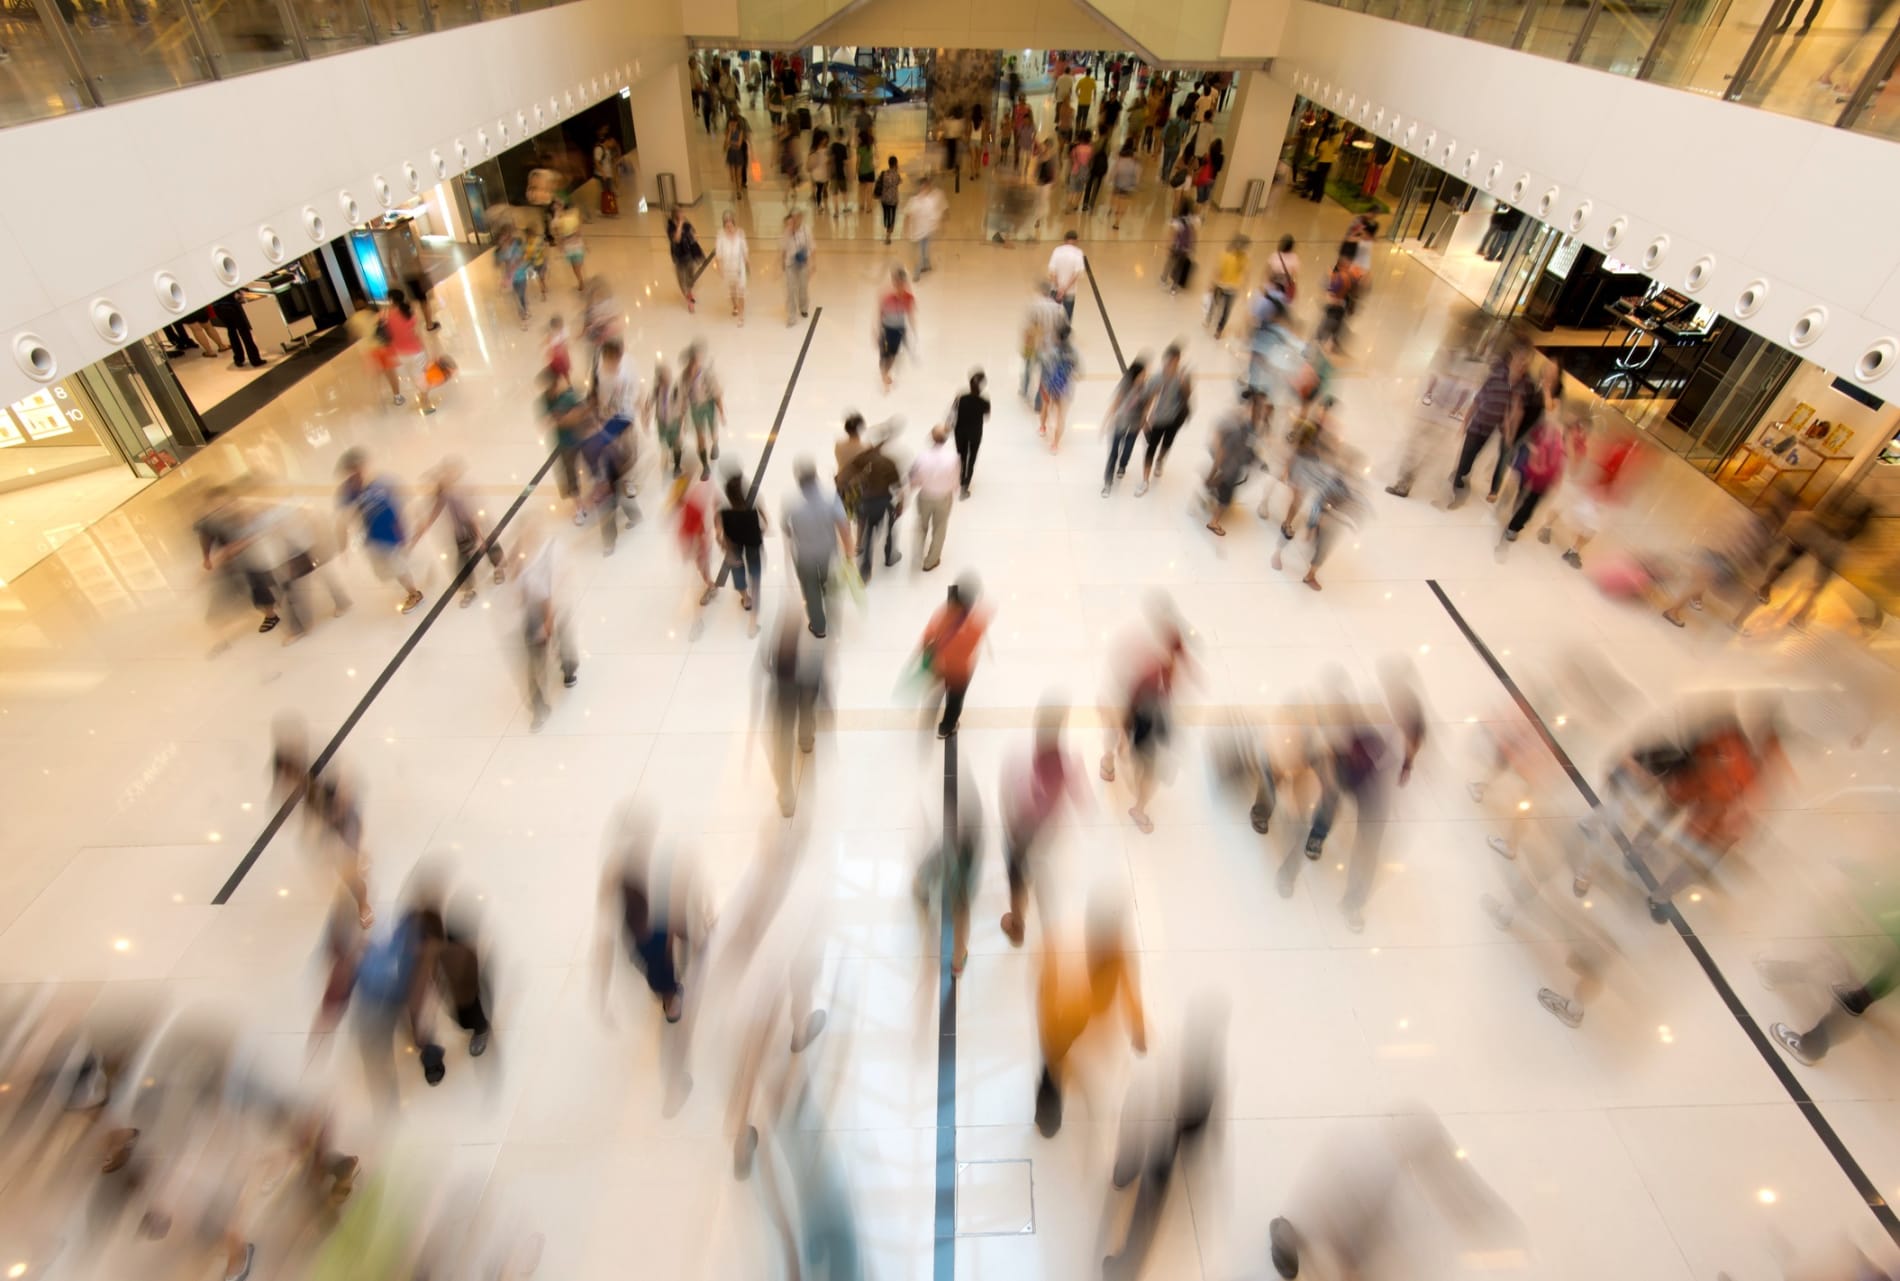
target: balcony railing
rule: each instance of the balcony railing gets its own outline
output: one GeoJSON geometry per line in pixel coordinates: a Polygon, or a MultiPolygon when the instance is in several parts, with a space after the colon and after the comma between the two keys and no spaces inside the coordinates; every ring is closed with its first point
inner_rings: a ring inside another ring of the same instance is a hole
{"type": "Polygon", "coordinates": [[[570,0],[0,0],[0,126],[17,124],[308,59],[545,8],[570,0]]]}
{"type": "Polygon", "coordinates": [[[1900,56],[1900,4],[1893,0],[1319,0],[1354,11],[1729,100],[1846,129],[1900,140],[1900,86],[1892,82],[1900,56]]]}

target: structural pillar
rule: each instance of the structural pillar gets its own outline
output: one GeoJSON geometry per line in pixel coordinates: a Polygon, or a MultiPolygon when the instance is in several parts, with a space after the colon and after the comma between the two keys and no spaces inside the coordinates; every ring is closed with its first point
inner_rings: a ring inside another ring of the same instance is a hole
{"type": "Polygon", "coordinates": [[[1296,98],[1291,88],[1276,81],[1265,71],[1239,72],[1226,144],[1227,160],[1213,193],[1213,204],[1223,209],[1240,207],[1250,181],[1261,180],[1270,192],[1296,98]]]}
{"type": "Polygon", "coordinates": [[[673,175],[677,198],[681,204],[692,204],[700,196],[692,143],[694,130],[700,126],[691,109],[690,83],[683,58],[671,59],[630,87],[630,105],[637,148],[638,176],[641,193],[651,205],[659,205],[658,177],[664,173],[673,175]]]}

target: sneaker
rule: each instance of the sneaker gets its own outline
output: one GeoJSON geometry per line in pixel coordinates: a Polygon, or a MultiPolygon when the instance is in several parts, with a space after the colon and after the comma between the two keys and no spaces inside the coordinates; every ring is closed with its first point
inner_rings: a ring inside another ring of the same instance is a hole
{"type": "Polygon", "coordinates": [[[1409,496],[1409,487],[1400,486],[1395,484],[1386,486],[1384,492],[1390,495],[1401,498],[1405,498],[1409,496]]]}
{"type": "Polygon", "coordinates": [[[1516,849],[1506,837],[1495,835],[1487,837],[1487,843],[1492,850],[1503,858],[1514,861],[1517,856],[1516,849]]]}
{"type": "Polygon", "coordinates": [[[1323,850],[1323,838],[1309,836],[1304,847],[1304,853],[1307,860],[1315,861],[1319,859],[1323,850]]]}
{"type": "Polygon", "coordinates": [[[1812,1066],[1819,1062],[1820,1057],[1803,1049],[1801,1035],[1786,1023],[1776,1022],[1770,1028],[1771,1035],[1779,1042],[1789,1055],[1805,1065],[1812,1066]]]}
{"type": "Polygon", "coordinates": [[[1341,904],[1342,921],[1350,932],[1358,934],[1363,932],[1365,925],[1362,908],[1341,904]]]}
{"type": "Polygon", "coordinates": [[[702,606],[708,605],[716,597],[718,589],[716,585],[708,586],[699,598],[699,604],[702,606]]]}
{"type": "Polygon", "coordinates": [[[1513,922],[1512,913],[1493,895],[1487,893],[1481,896],[1480,905],[1493,925],[1500,930],[1508,930],[1513,922]]]}
{"type": "Polygon", "coordinates": [[[1565,550],[1560,559],[1574,568],[1581,569],[1582,563],[1580,554],[1575,548],[1565,550]]]}
{"type": "Polygon", "coordinates": [[[488,1045],[490,1033],[487,1029],[473,1034],[468,1044],[468,1051],[471,1057],[481,1057],[488,1045]]]}
{"type": "Polygon", "coordinates": [[[497,566],[493,572],[493,582],[497,585],[503,585],[506,580],[506,573],[505,568],[497,566]]]}
{"type": "Polygon", "coordinates": [[[1538,531],[1537,540],[1541,544],[1548,545],[1551,541],[1551,528],[1547,526],[1538,531]]]}
{"type": "Polygon", "coordinates": [[[459,602],[460,607],[466,608],[472,605],[476,599],[476,594],[474,590],[470,589],[463,592],[460,597],[459,602]]]}
{"type": "Polygon", "coordinates": [[[1573,877],[1572,890],[1575,897],[1583,899],[1589,892],[1593,883],[1588,875],[1578,874],[1573,877]]]}
{"type": "Polygon", "coordinates": [[[1652,921],[1658,924],[1664,924],[1668,923],[1669,904],[1665,901],[1648,896],[1647,901],[1648,911],[1652,921]]]}
{"type": "Polygon", "coordinates": [[[1507,529],[1503,536],[1503,541],[1509,543],[1513,543],[1518,540],[1519,531],[1507,529]]]}
{"type": "Polygon", "coordinates": [[[1112,486],[1109,484],[1104,484],[1101,490],[1101,497],[1106,498],[1110,495],[1112,486]]]}
{"type": "Polygon", "coordinates": [[[1283,1217],[1277,1217],[1270,1223],[1270,1258],[1276,1273],[1287,1281],[1291,1281],[1299,1275],[1300,1262],[1297,1237],[1289,1221],[1283,1217]]]}
{"type": "Polygon", "coordinates": [[[1540,988],[1537,995],[1539,1003],[1550,1013],[1568,1026],[1574,1028],[1580,1025],[1584,1016],[1584,1008],[1572,999],[1565,997],[1549,988],[1540,988]]]}
{"type": "Polygon", "coordinates": [[[562,683],[565,688],[572,688],[576,686],[578,681],[577,671],[569,671],[564,673],[562,683]]]}
{"type": "Polygon", "coordinates": [[[1134,491],[1134,496],[1138,498],[1145,495],[1148,491],[1150,486],[1148,480],[1144,480],[1138,483],[1134,491]]]}
{"type": "Polygon", "coordinates": [[[421,604],[424,598],[422,591],[414,590],[408,594],[400,608],[401,613],[408,614],[421,604]]]}
{"type": "Polygon", "coordinates": [[[398,393],[393,399],[393,405],[399,407],[404,406],[406,402],[404,397],[398,393]]]}

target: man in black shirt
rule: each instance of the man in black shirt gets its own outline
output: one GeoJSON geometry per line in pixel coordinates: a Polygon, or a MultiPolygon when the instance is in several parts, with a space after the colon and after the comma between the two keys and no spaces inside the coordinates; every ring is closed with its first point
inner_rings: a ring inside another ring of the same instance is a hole
{"type": "Polygon", "coordinates": [[[984,394],[987,376],[978,368],[970,376],[968,392],[957,396],[954,408],[954,441],[961,463],[960,498],[969,499],[976,458],[981,442],[985,423],[992,407],[984,394]]]}

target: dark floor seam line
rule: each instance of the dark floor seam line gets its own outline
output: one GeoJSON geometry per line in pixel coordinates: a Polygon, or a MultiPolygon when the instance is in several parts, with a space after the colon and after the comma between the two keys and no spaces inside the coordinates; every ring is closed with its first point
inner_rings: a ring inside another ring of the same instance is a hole
{"type": "Polygon", "coordinates": [[[958,835],[958,764],[957,739],[954,734],[944,740],[944,815],[942,829],[940,908],[939,1022],[937,1053],[936,1165],[935,1174],[935,1227],[933,1249],[933,1281],[953,1281],[955,1264],[956,1210],[956,1043],[957,979],[952,970],[955,946],[950,880],[958,835]]]}
{"type": "MultiPolygon", "coordinates": [[[[1900,1218],[1870,1179],[1753,1016],[1748,1011],[1708,950],[1673,904],[1666,906],[1666,917],[1731,1014],[1822,1143],[1893,1242],[1900,1246],[1900,1218]]],[[[1599,797],[1504,667],[1434,579],[1426,582],[1461,633],[1502,684],[1592,810],[1600,809],[1599,797]]],[[[1654,894],[1659,884],[1636,849],[1618,827],[1606,821],[1601,826],[1610,834],[1649,893],[1654,894]]]]}
{"type": "MultiPolygon", "coordinates": [[[[472,556],[462,563],[449,585],[384,668],[312,764],[310,774],[315,778],[334,758],[342,744],[453,599],[488,555],[490,549],[499,545],[500,536],[550,470],[559,451],[550,453],[472,556]]],[[[294,792],[280,806],[213,899],[212,905],[225,906],[303,797],[294,792]]]]}
{"type": "Polygon", "coordinates": [[[1085,255],[1085,269],[1119,369],[1122,373],[1126,373],[1128,366],[1121,349],[1090,262],[1085,255]]]}
{"type": "MultiPolygon", "coordinates": [[[[789,409],[789,405],[802,372],[823,307],[814,308],[792,372],[765,442],[747,494],[748,504],[756,508],[765,472],[789,409]]],[[[731,570],[731,562],[723,562],[715,580],[715,585],[723,587],[728,580],[731,570]]],[[[758,589],[763,585],[754,585],[755,603],[758,589]]]]}

